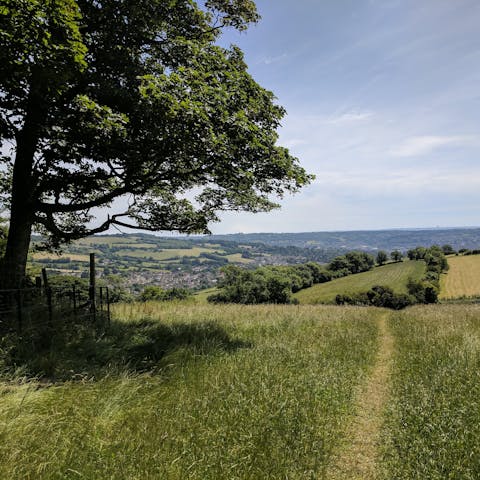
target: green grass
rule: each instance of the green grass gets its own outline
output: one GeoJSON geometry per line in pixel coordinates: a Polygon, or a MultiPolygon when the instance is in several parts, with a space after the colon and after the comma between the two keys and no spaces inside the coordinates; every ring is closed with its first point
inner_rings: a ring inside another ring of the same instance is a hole
{"type": "Polygon", "coordinates": [[[22,384],[5,384],[0,400],[0,478],[11,479],[120,479],[312,479],[321,477],[342,434],[345,415],[351,412],[354,392],[373,361],[377,345],[377,318],[382,312],[370,309],[302,306],[209,306],[148,303],[115,307],[121,321],[113,324],[111,335],[91,338],[70,346],[70,356],[77,352],[78,364],[70,368],[77,373],[72,380],[45,388],[33,381],[22,384]]]}
{"type": "Polygon", "coordinates": [[[104,244],[113,245],[129,244],[132,243],[132,237],[127,237],[125,238],[107,235],[102,236],[92,236],[81,239],[74,242],[79,245],[86,245],[88,246],[97,244],[98,245],[104,244]]]}
{"type": "Polygon", "coordinates": [[[438,480],[442,479],[469,480],[478,479],[480,470],[480,307],[471,305],[443,305],[445,306],[416,307],[395,315],[391,323],[396,340],[397,354],[395,358],[393,372],[393,394],[385,418],[384,436],[385,442],[384,460],[387,470],[385,478],[403,480],[438,480]]]}
{"type": "Polygon", "coordinates": [[[409,278],[419,279],[424,275],[425,269],[425,263],[422,261],[406,261],[398,263],[391,263],[380,267],[376,267],[370,271],[348,276],[302,290],[293,295],[303,304],[333,303],[337,294],[355,293],[365,291],[376,285],[388,286],[398,293],[407,293],[406,285],[409,278]]]}
{"type": "Polygon", "coordinates": [[[243,258],[241,253],[236,253],[234,254],[226,255],[226,258],[232,263],[237,263],[246,264],[251,263],[254,261],[253,259],[243,258]]]}
{"type": "Polygon", "coordinates": [[[206,289],[196,292],[193,297],[196,303],[204,304],[208,303],[207,299],[209,296],[219,292],[221,290],[216,287],[206,289]]]}
{"type": "Polygon", "coordinates": [[[274,306],[202,305],[192,300],[178,303],[151,302],[113,306],[115,319],[109,331],[95,334],[91,327],[70,325],[62,338],[52,338],[52,349],[33,357],[24,351],[25,358],[13,366],[5,358],[20,351],[1,351],[0,368],[4,379],[0,384],[0,479],[14,479],[234,479],[306,479],[335,478],[326,475],[344,445],[356,445],[348,433],[358,396],[376,392],[364,388],[376,368],[383,368],[376,357],[383,334],[379,335],[378,326],[384,317],[394,341],[389,353],[389,388],[378,414],[381,442],[371,447],[379,462],[375,478],[382,480],[477,480],[480,469],[480,305],[447,305],[415,306],[399,313],[371,308],[302,305],[296,306],[274,306]],[[43,371],[48,377],[34,379],[43,371]]]}

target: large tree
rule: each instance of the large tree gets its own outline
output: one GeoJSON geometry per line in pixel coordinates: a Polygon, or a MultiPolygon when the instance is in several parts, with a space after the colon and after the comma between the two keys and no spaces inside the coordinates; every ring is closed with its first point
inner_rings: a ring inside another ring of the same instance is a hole
{"type": "Polygon", "coordinates": [[[250,0],[58,0],[0,0],[0,133],[3,146],[9,142],[13,145],[11,153],[2,158],[1,181],[2,201],[10,211],[8,239],[0,279],[3,286],[17,286],[23,280],[32,228],[44,234],[50,247],[109,229],[113,225],[151,230],[174,230],[185,233],[208,232],[208,222],[218,220],[217,211],[228,210],[267,211],[275,207],[271,197],[296,191],[311,179],[286,149],[276,145],[278,128],[285,111],[275,103],[274,95],[257,84],[249,74],[241,52],[237,47],[223,48],[218,45],[218,37],[225,28],[243,29],[259,19],[254,2],[250,0]],[[94,224],[92,208],[110,206],[118,198],[127,207],[94,224]]]}

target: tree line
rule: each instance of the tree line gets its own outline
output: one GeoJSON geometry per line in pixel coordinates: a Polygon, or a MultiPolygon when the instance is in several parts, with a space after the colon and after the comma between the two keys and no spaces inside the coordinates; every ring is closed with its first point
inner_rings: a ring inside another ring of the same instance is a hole
{"type": "Polygon", "coordinates": [[[267,266],[258,268],[254,270],[250,270],[236,266],[227,266],[222,269],[223,277],[219,284],[220,291],[208,297],[208,302],[219,303],[238,303],[245,304],[276,303],[287,304],[296,302],[292,295],[300,290],[310,287],[315,284],[328,282],[336,278],[371,270],[375,264],[375,259],[371,254],[355,251],[334,258],[328,265],[324,266],[314,262],[290,266],[267,266]]]}
{"type": "Polygon", "coordinates": [[[440,289],[440,277],[441,273],[447,271],[449,267],[445,254],[445,251],[451,252],[449,248],[441,247],[435,245],[430,247],[417,247],[408,251],[407,255],[410,260],[423,260],[426,265],[426,270],[424,276],[419,280],[409,279],[407,283],[407,294],[399,293],[395,293],[391,288],[379,285],[372,287],[369,291],[350,294],[340,294],[336,296],[335,300],[338,305],[363,305],[389,308],[399,310],[414,304],[422,304],[437,303],[440,289]]]}

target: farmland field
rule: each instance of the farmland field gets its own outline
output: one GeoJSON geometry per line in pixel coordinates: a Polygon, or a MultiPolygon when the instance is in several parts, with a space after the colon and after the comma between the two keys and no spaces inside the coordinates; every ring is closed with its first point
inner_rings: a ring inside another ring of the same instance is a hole
{"type": "Polygon", "coordinates": [[[57,351],[42,359],[44,365],[55,366],[44,383],[28,379],[23,369],[0,384],[0,478],[25,479],[81,478],[176,479],[351,479],[406,480],[477,479],[480,468],[480,359],[480,307],[473,305],[414,306],[400,313],[372,308],[324,306],[244,306],[149,302],[118,305],[113,309],[117,318],[107,336],[82,338],[63,349],[64,361],[57,351]]]}
{"type": "Polygon", "coordinates": [[[470,255],[466,256],[454,256],[448,257],[448,263],[450,267],[447,273],[442,275],[441,280],[441,287],[440,298],[447,299],[452,298],[480,296],[480,255],[470,255]]]}
{"type": "Polygon", "coordinates": [[[149,249],[127,250],[119,250],[117,254],[124,257],[127,256],[138,258],[153,258],[160,261],[171,259],[175,257],[181,257],[185,256],[190,257],[198,257],[202,253],[214,253],[220,252],[222,250],[199,247],[194,247],[190,249],[167,249],[157,252],[149,249]]]}
{"type": "Polygon", "coordinates": [[[45,252],[36,252],[31,255],[34,260],[57,260],[60,258],[68,258],[72,261],[81,262],[89,262],[89,254],[80,254],[70,253],[66,255],[56,255],[51,253],[45,252]]]}
{"type": "Polygon", "coordinates": [[[423,275],[425,271],[425,263],[422,261],[405,261],[398,263],[391,263],[380,267],[376,267],[370,271],[348,276],[302,290],[294,295],[302,304],[330,303],[334,302],[335,296],[339,294],[353,293],[365,291],[376,285],[388,286],[398,293],[406,293],[406,285],[409,277],[416,279],[420,279],[423,275]]]}

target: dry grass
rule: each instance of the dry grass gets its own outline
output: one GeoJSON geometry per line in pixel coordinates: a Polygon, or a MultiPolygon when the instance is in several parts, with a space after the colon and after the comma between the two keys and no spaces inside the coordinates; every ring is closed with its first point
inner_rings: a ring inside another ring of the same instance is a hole
{"type": "Polygon", "coordinates": [[[449,270],[446,274],[442,275],[441,282],[441,291],[440,298],[446,299],[455,298],[480,296],[480,255],[470,255],[468,256],[453,256],[448,258],[449,270]]]}

